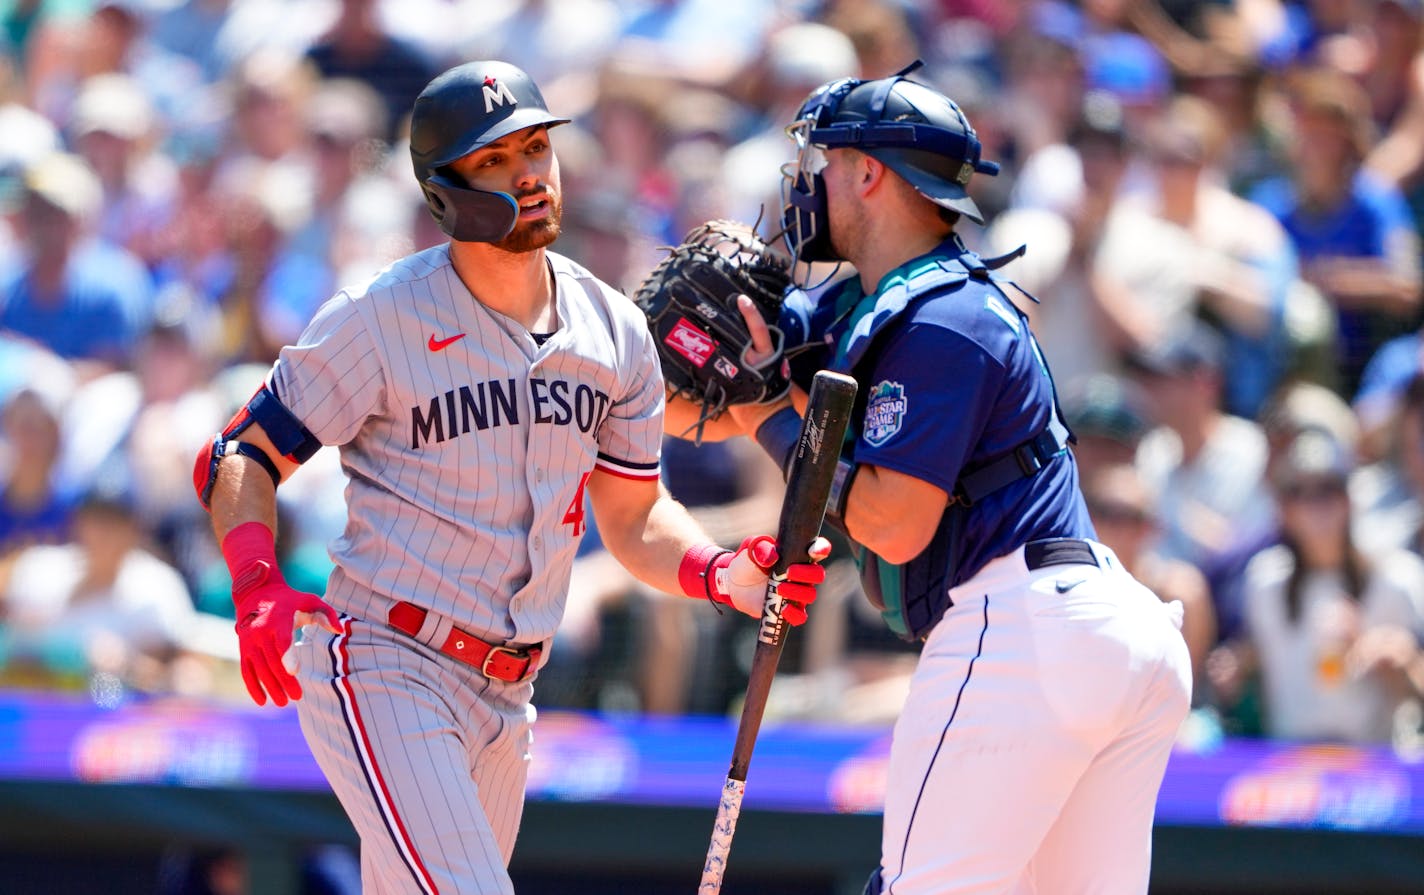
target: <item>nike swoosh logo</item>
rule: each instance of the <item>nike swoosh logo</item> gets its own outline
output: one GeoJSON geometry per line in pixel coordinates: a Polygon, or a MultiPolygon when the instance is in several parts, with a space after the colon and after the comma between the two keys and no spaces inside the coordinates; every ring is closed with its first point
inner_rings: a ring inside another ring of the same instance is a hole
{"type": "Polygon", "coordinates": [[[1057,592],[1061,594],[1066,593],[1086,581],[1086,578],[1070,581],[1066,581],[1061,580],[1055,581],[1055,588],[1057,592]]]}
{"type": "Polygon", "coordinates": [[[437,352],[442,350],[465,336],[465,333],[461,333],[441,340],[437,340],[434,334],[431,335],[428,344],[429,351],[437,352]]]}

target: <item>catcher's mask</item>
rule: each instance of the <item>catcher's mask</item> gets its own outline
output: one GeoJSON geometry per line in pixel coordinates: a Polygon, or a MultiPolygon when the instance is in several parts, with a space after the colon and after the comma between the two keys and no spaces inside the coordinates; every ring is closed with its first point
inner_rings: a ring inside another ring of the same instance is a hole
{"type": "Polygon", "coordinates": [[[783,226],[787,248],[798,261],[840,261],[830,243],[823,172],[826,164],[824,149],[856,148],[884,163],[931,201],[983,224],[983,216],[965,189],[973,172],[997,175],[999,164],[981,159],[981,143],[959,106],[935,89],[905,78],[924,64],[918,60],[891,77],[873,80],[846,78],[830,82],[814,90],[785,131],[797,146],[797,159],[782,168],[783,226]]]}
{"type": "Polygon", "coordinates": [[[433,79],[415,101],[410,128],[410,154],[428,209],[444,233],[456,240],[470,242],[497,242],[509,234],[517,223],[518,203],[509,193],[472,189],[447,167],[454,161],[516,131],[540,125],[554,127],[570,120],[553,116],[533,80],[521,69],[500,61],[472,61],[450,69],[433,79]]]}

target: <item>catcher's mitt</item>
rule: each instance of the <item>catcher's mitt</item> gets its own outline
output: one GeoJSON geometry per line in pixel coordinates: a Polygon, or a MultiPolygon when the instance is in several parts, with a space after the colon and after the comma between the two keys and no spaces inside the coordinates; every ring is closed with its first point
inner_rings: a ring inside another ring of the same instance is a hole
{"type": "Polygon", "coordinates": [[[702,412],[696,425],[699,441],[703,422],[718,418],[730,404],[767,402],[785,394],[790,385],[783,352],[783,337],[776,325],[785,291],[791,283],[789,266],[747,224],[716,219],[694,228],[647,277],[634,296],[655,338],[666,384],[678,395],[699,404],[702,412]],[[746,361],[752,338],[735,300],[740,293],[751,297],[771,329],[774,355],[753,365],[746,361]]]}

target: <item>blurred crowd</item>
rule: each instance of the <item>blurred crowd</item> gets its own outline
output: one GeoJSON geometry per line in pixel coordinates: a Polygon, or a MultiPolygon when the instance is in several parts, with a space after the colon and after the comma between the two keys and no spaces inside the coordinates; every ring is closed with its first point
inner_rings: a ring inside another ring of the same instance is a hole
{"type": "MultiPolygon", "coordinates": [[[[240,699],[226,570],[190,484],[193,459],[332,292],[443,238],[424,209],[404,141],[409,108],[424,83],[449,65],[475,58],[503,58],[530,72],[554,111],[576,121],[554,133],[567,196],[561,251],[629,293],[686,229],[713,216],[753,221],[775,234],[787,121],[813,86],[840,76],[882,77],[923,58],[920,74],[961,104],[1002,173],[970,185],[991,223],[962,234],[982,255],[1029,247],[1010,267],[1056,379],[1099,537],[1165,599],[1181,599],[1197,677],[1192,737],[1225,733],[1406,745],[1420,742],[1424,680],[1424,362],[1420,237],[1424,206],[1424,1],[1405,0],[155,0],[0,0],[0,685],[85,690],[103,705],[149,693],[240,699]]],[[[609,560],[592,531],[575,572],[567,620],[538,684],[541,705],[658,712],[725,712],[737,705],[755,627],[643,589],[609,560]]],[[[842,548],[805,632],[792,639],[768,712],[779,716],[880,723],[897,714],[915,647],[890,637],[861,595],[842,548]]],[[[727,544],[776,522],[781,478],[753,445],[667,442],[666,483],[727,544]]],[[[343,525],[343,471],[328,449],[279,490],[282,563],[293,586],[320,593],[330,568],[325,545],[343,525]]]]}

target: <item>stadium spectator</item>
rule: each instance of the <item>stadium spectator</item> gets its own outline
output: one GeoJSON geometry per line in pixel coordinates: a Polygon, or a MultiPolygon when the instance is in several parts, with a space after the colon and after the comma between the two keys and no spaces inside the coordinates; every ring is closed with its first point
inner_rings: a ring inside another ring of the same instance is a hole
{"type": "Polygon", "coordinates": [[[367,85],[352,79],[328,79],[317,85],[306,109],[308,134],[312,151],[308,174],[311,180],[311,205],[304,221],[294,229],[287,243],[292,251],[308,258],[325,259],[342,282],[362,277],[394,260],[390,244],[401,216],[388,210],[400,204],[401,196],[389,180],[377,173],[387,145],[383,142],[387,117],[382,101],[367,85]]]}
{"type": "Polygon", "coordinates": [[[58,152],[35,162],[25,171],[19,221],[24,254],[0,261],[0,329],[31,339],[80,366],[83,378],[128,365],[136,336],[151,309],[152,281],[141,262],[125,250],[88,236],[88,228],[102,208],[102,191],[97,177],[81,159],[58,152]]]}
{"type": "Polygon", "coordinates": [[[271,361],[282,345],[294,341],[319,306],[332,293],[334,273],[327,259],[308,255],[290,241],[311,215],[311,197],[302,168],[249,158],[242,164],[232,164],[216,187],[223,210],[225,263],[216,279],[222,325],[218,355],[230,362],[271,361]]]}
{"type": "Polygon", "coordinates": [[[385,107],[386,138],[393,142],[400,126],[421,90],[441,69],[418,47],[388,32],[381,24],[376,0],[340,0],[333,24],[307,51],[306,56],[324,79],[352,79],[365,84],[379,96],[385,107]]]}
{"type": "Polygon", "coordinates": [[[72,541],[61,545],[29,547],[17,556],[0,596],[7,632],[10,663],[57,684],[83,683],[91,673],[106,673],[140,690],[171,691],[175,685],[168,675],[174,660],[186,651],[235,658],[235,647],[226,646],[228,626],[220,620],[197,614],[178,572],[144,549],[145,536],[127,496],[100,486],[86,495],[75,510],[72,541]]]}
{"type": "Polygon", "coordinates": [[[228,138],[223,147],[224,166],[252,157],[269,162],[285,161],[300,165],[300,156],[306,149],[306,105],[319,75],[299,56],[268,45],[244,58],[231,73],[225,85],[231,98],[232,116],[228,138]]]}
{"type": "Polygon", "coordinates": [[[54,471],[61,444],[60,435],[61,399],[55,387],[25,386],[6,400],[0,410],[0,443],[4,449],[3,471],[0,475],[0,564],[7,562],[19,549],[36,544],[55,544],[67,540],[74,499],[60,488],[54,471]]]}
{"type": "Polygon", "coordinates": [[[1424,631],[1424,560],[1402,550],[1370,558],[1357,549],[1350,534],[1351,508],[1346,484],[1352,463],[1345,450],[1324,430],[1302,432],[1288,449],[1271,482],[1281,510],[1282,543],[1259,554],[1245,571],[1245,600],[1248,641],[1230,643],[1222,649],[1234,654],[1231,661],[1215,663],[1216,683],[1222,694],[1238,692],[1245,674],[1260,669],[1265,730],[1272,736],[1311,740],[1389,742],[1394,735],[1397,711],[1420,696],[1421,668],[1420,634],[1424,631]]]}
{"type": "Polygon", "coordinates": [[[1065,421],[1077,439],[1073,448],[1081,479],[1086,482],[1100,470],[1122,464],[1134,462],[1142,439],[1150,429],[1143,407],[1144,397],[1135,383],[1125,377],[1104,373],[1070,383],[1063,388],[1060,399],[1065,421]]]}
{"type": "MultiPolygon", "coordinates": [[[[1183,230],[1191,239],[1190,269],[1194,291],[1192,306],[1184,311],[1213,321],[1226,337],[1224,362],[1233,374],[1224,381],[1223,405],[1232,414],[1252,419],[1287,370],[1286,306],[1298,273],[1294,253],[1284,229],[1264,209],[1232,194],[1225,186],[1220,160],[1227,136],[1219,117],[1207,101],[1192,97],[1175,98],[1148,130],[1149,154],[1155,168],[1156,190],[1149,207],[1163,220],[1183,230]]],[[[1178,323],[1170,317],[1157,321],[1153,339],[1178,323]]]]}
{"type": "Polygon", "coordinates": [[[1147,396],[1147,408],[1159,425],[1142,440],[1136,462],[1148,485],[1158,497],[1163,524],[1155,546],[1162,555],[1192,563],[1213,582],[1238,543],[1257,543],[1274,528],[1274,508],[1266,484],[1267,442],[1258,424],[1223,412],[1221,407],[1224,349],[1220,334],[1203,324],[1188,322],[1161,342],[1133,356],[1132,365],[1147,396]]]}
{"type": "Polygon", "coordinates": [[[158,136],[151,104],[138,83],[126,75],[110,73],[93,76],[81,85],[68,131],[78,153],[96,172],[103,190],[103,200],[95,231],[100,238],[128,249],[150,266],[161,260],[157,252],[157,235],[168,223],[177,186],[176,168],[166,156],[148,151],[151,141],[158,136]]]}
{"type": "Polygon", "coordinates": [[[1031,158],[1019,182],[1020,187],[1040,176],[1068,181],[1035,197],[1016,190],[1015,206],[991,223],[987,238],[991,253],[1009,252],[1022,241],[1033,250],[1006,269],[1032,295],[1052,296],[1048,303],[1025,306],[1055,376],[1064,384],[1119,368],[1119,359],[1152,340],[1191,304],[1189,236],[1123,196],[1123,185],[1132,157],[1121,103],[1105,92],[1086,95],[1078,119],[1063,145],[1045,148],[1033,158],[1046,158],[1042,168],[1031,158]]]}
{"type": "Polygon", "coordinates": [[[1261,184],[1252,197],[1282,221],[1300,257],[1303,277],[1325,295],[1336,311],[1342,394],[1354,394],[1367,360],[1391,337],[1403,333],[1414,321],[1420,305],[1420,240],[1399,190],[1361,167],[1373,142],[1368,97],[1358,85],[1343,75],[1322,68],[1299,72],[1291,86],[1292,128],[1291,174],[1261,184]]]}

